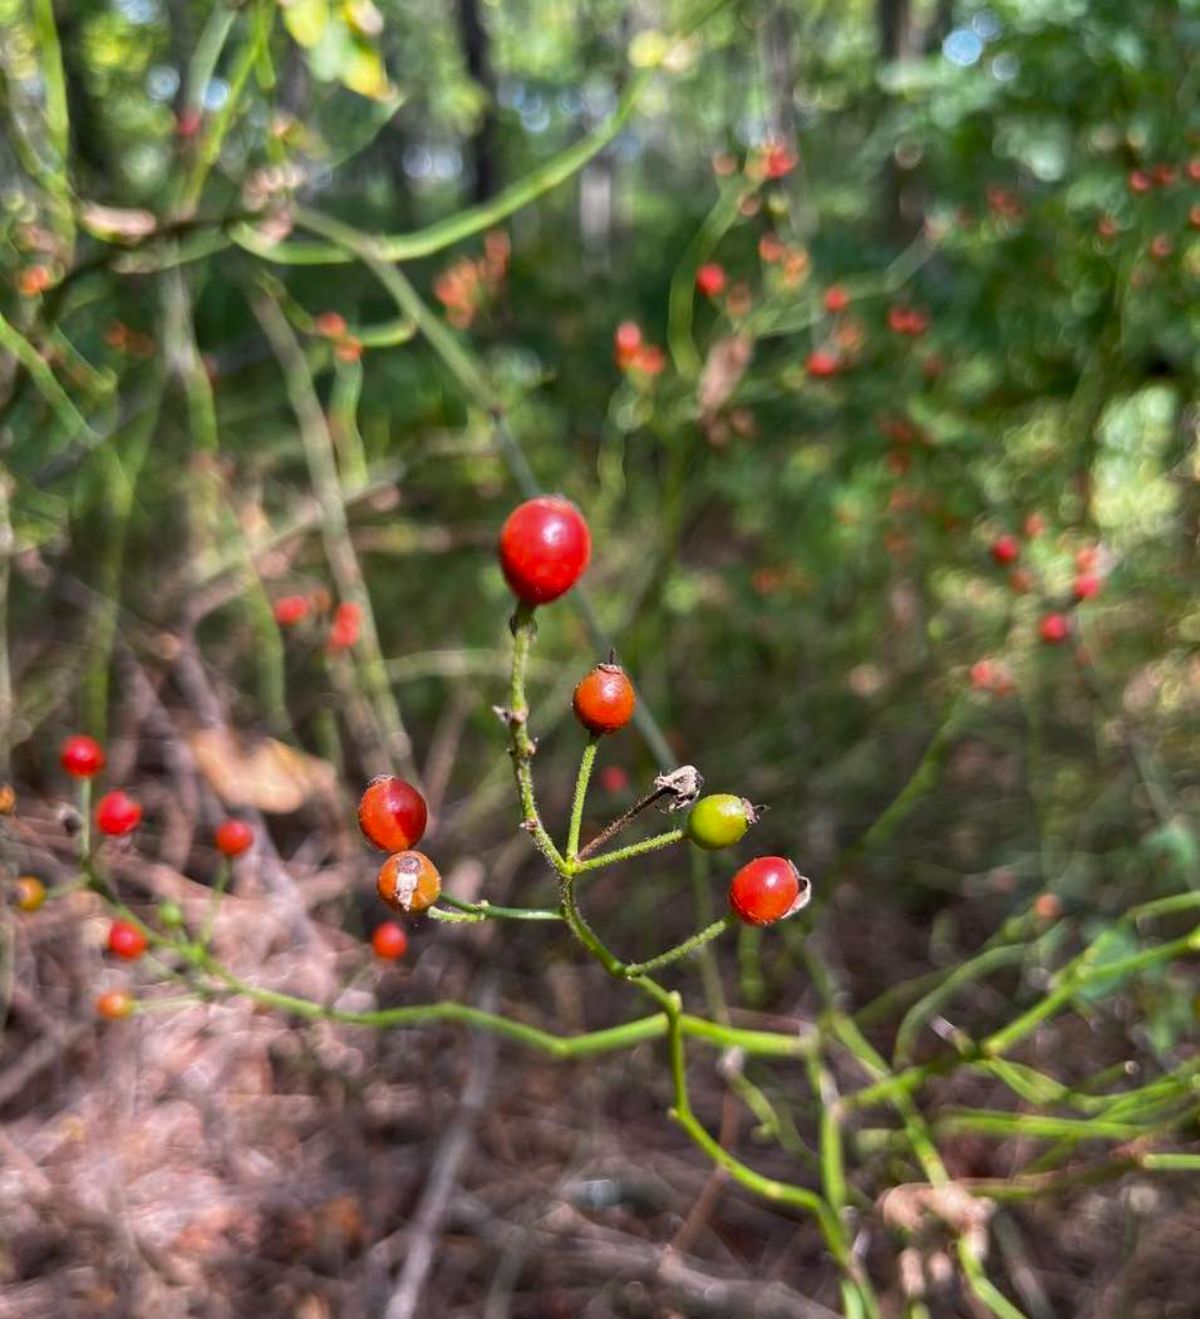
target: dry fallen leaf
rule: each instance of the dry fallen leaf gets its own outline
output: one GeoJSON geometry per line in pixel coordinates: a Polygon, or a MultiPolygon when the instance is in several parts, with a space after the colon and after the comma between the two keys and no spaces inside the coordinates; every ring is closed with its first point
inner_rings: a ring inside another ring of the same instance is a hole
{"type": "Polygon", "coordinates": [[[312,798],[334,795],[337,773],[328,763],[270,738],[245,744],[226,728],[207,728],[194,731],[188,737],[188,743],[201,773],[224,803],[230,807],[250,807],[272,814],[287,814],[295,811],[312,798]]]}

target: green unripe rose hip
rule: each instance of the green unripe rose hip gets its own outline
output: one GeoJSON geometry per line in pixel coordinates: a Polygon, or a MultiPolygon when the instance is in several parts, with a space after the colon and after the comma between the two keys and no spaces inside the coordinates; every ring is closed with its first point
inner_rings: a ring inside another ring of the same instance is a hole
{"type": "Polygon", "coordinates": [[[686,826],[686,834],[693,843],[707,850],[718,850],[735,844],[743,837],[749,826],[757,821],[757,813],[750,802],[733,794],[711,794],[700,799],[689,814],[686,826]]]}

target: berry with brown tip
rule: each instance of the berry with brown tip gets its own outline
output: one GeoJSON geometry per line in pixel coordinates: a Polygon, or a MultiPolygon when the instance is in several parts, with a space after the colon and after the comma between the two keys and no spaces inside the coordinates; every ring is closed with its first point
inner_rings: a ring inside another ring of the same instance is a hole
{"type": "Polygon", "coordinates": [[[129,1017],[134,1011],[135,1001],[133,995],[126,990],[118,990],[107,991],[98,996],[94,1004],[97,1015],[106,1020],[119,1020],[129,1017]]]}
{"type": "Polygon", "coordinates": [[[622,667],[614,663],[602,663],[592,669],[576,686],[572,703],[576,718],[591,733],[597,736],[617,731],[629,723],[636,705],[636,695],[632,684],[622,667]]]}
{"type": "Polygon", "coordinates": [[[437,869],[426,855],[418,851],[407,850],[389,857],[380,870],[377,881],[377,890],[380,897],[387,905],[406,914],[414,914],[424,911],[435,903],[441,891],[441,878],[437,869]]]}

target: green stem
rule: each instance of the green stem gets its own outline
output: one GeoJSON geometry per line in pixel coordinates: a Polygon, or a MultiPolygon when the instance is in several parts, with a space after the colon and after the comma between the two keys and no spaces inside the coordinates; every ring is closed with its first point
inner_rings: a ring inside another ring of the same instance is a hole
{"type": "Polygon", "coordinates": [[[648,972],[660,969],[697,951],[728,930],[734,921],[733,915],[727,915],[702,929],[680,944],[642,963],[627,963],[624,968],[625,975],[630,977],[641,976],[648,972]]]}
{"type": "Polygon", "coordinates": [[[518,604],[511,623],[514,638],[508,709],[505,713],[510,735],[510,746],[522,815],[522,826],[529,832],[548,863],[561,875],[565,863],[542,821],[537,805],[531,764],[536,748],[528,729],[529,707],[526,692],[526,669],[536,630],[533,605],[518,604]]]}
{"type": "Polygon", "coordinates": [[[598,748],[598,737],[593,735],[583,751],[575,785],[566,850],[566,857],[569,863],[573,863],[578,852],[581,826],[588,787],[598,748]]]}
{"type": "Polygon", "coordinates": [[[683,840],[686,835],[682,829],[675,829],[612,851],[592,856],[585,860],[577,861],[572,867],[572,874],[581,874],[662,849],[683,840]]]}
{"type": "Polygon", "coordinates": [[[563,919],[561,911],[533,908],[515,908],[492,904],[485,900],[475,903],[468,902],[452,897],[444,892],[438,898],[439,903],[460,912],[480,917],[482,919],[504,919],[526,921],[559,921],[563,919]]]}

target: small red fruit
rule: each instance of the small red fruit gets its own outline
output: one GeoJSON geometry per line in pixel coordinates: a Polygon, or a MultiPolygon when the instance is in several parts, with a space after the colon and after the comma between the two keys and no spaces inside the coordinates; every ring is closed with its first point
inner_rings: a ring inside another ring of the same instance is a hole
{"type": "Polygon", "coordinates": [[[1035,539],[1044,533],[1046,529],[1046,519],[1039,513],[1030,513],[1025,519],[1024,526],[1025,535],[1031,539],[1035,539]]]}
{"type": "Polygon", "coordinates": [[[308,599],[301,595],[290,595],[281,598],[275,602],[273,612],[276,623],[282,627],[288,627],[296,625],[304,620],[308,615],[310,608],[308,599]]]}
{"type": "Polygon", "coordinates": [[[530,606],[542,605],[557,599],[573,586],[585,570],[590,560],[591,540],[587,524],[578,508],[561,496],[543,496],[524,502],[510,514],[501,531],[499,541],[499,560],[506,580],[518,599],[530,606]]]}
{"type": "Polygon", "coordinates": [[[1008,566],[1012,564],[1020,557],[1020,546],[1015,536],[1007,533],[997,538],[990,547],[990,552],[993,559],[999,566],[1008,566]]]}
{"type": "Polygon", "coordinates": [[[1070,623],[1068,618],[1060,613],[1049,613],[1042,618],[1039,625],[1039,634],[1044,643],[1052,645],[1062,644],[1068,637],[1070,633],[1070,623]]]}
{"type": "Polygon", "coordinates": [[[761,236],[758,243],[758,251],[760,259],[766,264],[775,264],[781,261],[786,254],[787,250],[786,244],[773,232],[768,232],[761,236]]]}
{"type": "Polygon", "coordinates": [[[363,834],[373,845],[386,852],[401,852],[415,845],[425,833],[428,820],[427,804],[421,793],[405,780],[390,776],[380,776],[369,783],[360,800],[357,817],[363,834]]]}
{"type": "Polygon", "coordinates": [[[248,823],[240,819],[231,818],[222,822],[218,827],[214,836],[216,847],[226,858],[235,858],[249,850],[254,841],[254,831],[248,823]]]}
{"type": "Polygon", "coordinates": [[[99,743],[88,735],[73,735],[64,742],[60,755],[60,763],[67,774],[80,779],[92,778],[104,769],[106,762],[105,754],[99,743]]]}
{"type": "Polygon", "coordinates": [[[1076,578],[1073,585],[1073,594],[1075,599],[1080,602],[1095,597],[1100,591],[1102,584],[1102,580],[1098,574],[1091,572],[1082,572],[1076,578]]]}
{"type": "Polygon", "coordinates": [[[637,323],[632,321],[623,321],[616,328],[614,335],[614,354],[617,365],[624,370],[633,364],[643,341],[642,332],[637,323]]]}
{"type": "Polygon", "coordinates": [[[402,927],[394,921],[387,921],[377,927],[372,936],[372,948],[377,958],[386,961],[394,961],[404,956],[408,945],[408,938],[402,927]]]}
{"type": "Polygon", "coordinates": [[[1152,180],[1158,187],[1167,187],[1173,185],[1178,176],[1176,168],[1168,163],[1159,163],[1152,168],[1151,173],[1152,180]]]}
{"type": "Polygon", "coordinates": [[[921,336],[929,329],[930,319],[926,313],[914,309],[902,307],[894,307],[889,310],[888,317],[889,328],[895,333],[912,336],[921,336]]]}
{"type": "Polygon", "coordinates": [[[15,891],[14,903],[18,910],[27,913],[35,912],[44,904],[46,897],[46,887],[38,877],[25,875],[17,878],[14,885],[15,891]]]}
{"type": "Polygon", "coordinates": [[[835,284],[826,290],[823,299],[824,308],[832,314],[837,314],[845,310],[850,301],[849,295],[844,287],[835,284]]]}
{"type": "Polygon", "coordinates": [[[1190,227],[1194,229],[1200,229],[1200,204],[1194,204],[1189,209],[1188,222],[1190,227]]]}
{"type": "Polygon", "coordinates": [[[750,925],[768,925],[784,918],[806,906],[811,896],[811,885],[808,879],[800,876],[795,866],[786,858],[771,856],[754,859],[738,871],[731,882],[729,893],[730,907],[738,918],[750,925]]]}
{"type": "Polygon", "coordinates": [[[350,649],[357,644],[360,633],[363,614],[362,606],[354,602],[343,602],[336,607],[330,629],[328,644],[330,650],[335,651],[350,649]]]}
{"type": "Polygon", "coordinates": [[[146,951],[148,941],[144,932],[136,926],[124,920],[115,920],[110,927],[107,942],[108,951],[121,959],[131,961],[139,959],[146,951]]]}
{"type": "Polygon", "coordinates": [[[427,856],[417,851],[403,851],[386,859],[378,875],[377,890],[381,899],[392,908],[410,914],[422,912],[434,904],[441,892],[441,880],[439,872],[427,856]]]}
{"type": "Polygon", "coordinates": [[[1104,240],[1110,240],[1115,237],[1119,230],[1119,226],[1114,218],[1108,215],[1103,215],[1097,220],[1096,230],[1099,237],[1104,240]]]}
{"type": "Polygon", "coordinates": [[[593,736],[615,732],[630,722],[636,705],[636,695],[632,684],[621,665],[606,663],[595,666],[576,686],[573,697],[573,709],[577,719],[593,736]]]}
{"type": "Polygon", "coordinates": [[[1193,182],[1200,182],[1200,157],[1189,161],[1186,167],[1189,180],[1193,182]]]}
{"type": "Polygon", "coordinates": [[[774,180],[785,176],[794,169],[798,161],[798,157],[794,151],[779,143],[768,143],[762,149],[761,169],[764,179],[774,180]]]}
{"type": "Polygon", "coordinates": [[[132,994],[125,990],[110,990],[98,996],[94,1004],[97,1015],[106,1020],[118,1020],[129,1017],[134,1010],[135,1002],[132,994]]]}
{"type": "Polygon", "coordinates": [[[1139,195],[1147,193],[1152,185],[1150,176],[1141,170],[1134,170],[1129,173],[1127,181],[1130,191],[1139,195]]]}
{"type": "Polygon", "coordinates": [[[629,784],[629,774],[622,766],[604,766],[599,775],[600,786],[606,793],[617,794],[626,790],[629,784]]]}
{"type": "Polygon", "coordinates": [[[339,338],[345,335],[347,330],[347,322],[341,314],[331,311],[325,311],[316,316],[314,320],[314,329],[317,334],[329,338],[339,338]]]}
{"type": "Polygon", "coordinates": [[[1149,245],[1149,252],[1152,258],[1159,261],[1165,260],[1172,255],[1174,248],[1174,243],[1171,237],[1163,232],[1154,236],[1149,245]]]}
{"type": "Polygon", "coordinates": [[[834,353],[827,350],[816,350],[808,356],[806,363],[807,374],[812,378],[821,379],[829,378],[837,374],[840,369],[841,363],[839,357],[834,353]]]}
{"type": "Polygon", "coordinates": [[[649,344],[644,344],[635,353],[632,363],[633,368],[642,374],[651,377],[655,377],[662,373],[666,364],[666,357],[662,348],[657,345],[649,344]]]}
{"type": "Polygon", "coordinates": [[[708,298],[715,298],[725,289],[726,277],[723,267],[716,263],[709,262],[702,265],[697,269],[695,279],[697,289],[708,298]]]}
{"type": "Polygon", "coordinates": [[[115,790],[104,795],[99,801],[96,811],[96,824],[100,831],[107,835],[116,837],[130,834],[138,827],[142,818],[142,806],[121,790],[115,790]]]}
{"type": "Polygon", "coordinates": [[[202,111],[197,107],[187,107],[176,118],[176,133],[180,138],[187,139],[194,137],[199,131],[202,125],[202,111]]]}

